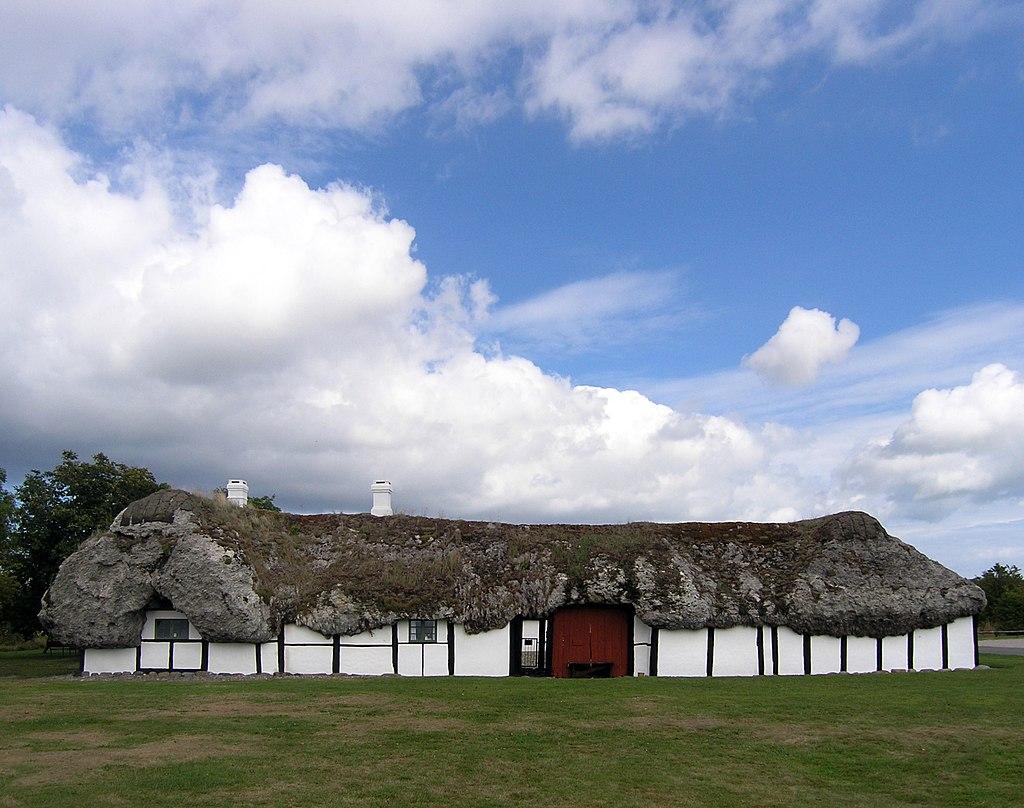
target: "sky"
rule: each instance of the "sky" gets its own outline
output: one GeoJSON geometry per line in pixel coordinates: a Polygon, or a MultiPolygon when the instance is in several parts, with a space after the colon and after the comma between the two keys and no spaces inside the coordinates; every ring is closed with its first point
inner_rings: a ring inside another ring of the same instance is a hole
{"type": "Polygon", "coordinates": [[[856,508],[876,515],[890,531],[955,570],[972,576],[996,562],[1024,564],[1024,3],[999,0],[726,0],[678,3],[617,0],[493,3],[25,3],[5,1],[0,61],[0,464],[14,485],[31,468],[52,468],[64,448],[146,466],[171,485],[206,492],[237,476],[293,512],[366,510],[373,478],[393,481],[396,507],[405,513],[511,521],[790,520],[856,508]]]}

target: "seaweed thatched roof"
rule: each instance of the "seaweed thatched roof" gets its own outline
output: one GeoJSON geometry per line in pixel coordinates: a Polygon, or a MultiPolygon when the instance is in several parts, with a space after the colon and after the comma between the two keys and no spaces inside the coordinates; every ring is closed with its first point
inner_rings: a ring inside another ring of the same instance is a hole
{"type": "Polygon", "coordinates": [[[986,599],[979,588],[890,535],[869,514],[849,512],[791,523],[639,523],[604,525],[519,525],[406,516],[298,515],[238,508],[181,491],[163,490],[130,505],[107,530],[90,537],[65,561],[44,600],[41,618],[53,636],[67,643],[90,647],[136,646],[146,607],[156,597],[168,598],[209,640],[258,642],[272,639],[283,622],[296,622],[326,634],[352,634],[406,617],[448,618],[475,632],[501,627],[515,616],[545,616],[566,603],[630,604],[649,625],[672,629],[748,625],[787,625],[801,633],[884,636],[937,625],[981,611],[986,599]]]}

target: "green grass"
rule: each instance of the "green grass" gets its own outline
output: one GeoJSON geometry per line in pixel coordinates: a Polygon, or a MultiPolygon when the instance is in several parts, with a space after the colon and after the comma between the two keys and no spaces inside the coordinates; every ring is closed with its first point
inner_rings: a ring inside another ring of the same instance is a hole
{"type": "MultiPolygon", "coordinates": [[[[243,681],[94,680],[9,678],[0,680],[0,805],[252,806],[303,805],[489,806],[886,805],[1021,805],[1024,759],[1024,658],[986,657],[992,671],[885,675],[719,679],[532,680],[518,679],[279,678],[243,681]]],[[[0,656],[5,671],[15,663],[0,656]]]]}
{"type": "MultiPolygon", "coordinates": [[[[77,654],[62,654],[58,649],[45,654],[39,647],[24,650],[8,651],[0,651],[0,677],[14,677],[25,678],[48,677],[76,673],[79,669],[79,658],[77,654]]],[[[0,693],[4,692],[4,683],[0,683],[0,693]]]]}

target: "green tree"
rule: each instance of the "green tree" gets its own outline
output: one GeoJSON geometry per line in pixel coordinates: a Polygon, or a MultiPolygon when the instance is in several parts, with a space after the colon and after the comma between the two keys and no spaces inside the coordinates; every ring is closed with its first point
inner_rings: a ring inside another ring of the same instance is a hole
{"type": "Polygon", "coordinates": [[[998,563],[972,580],[985,591],[988,602],[986,607],[979,616],[981,622],[989,625],[998,630],[1024,630],[1024,577],[1018,567],[998,563]]]}
{"type": "Polygon", "coordinates": [[[248,501],[248,505],[257,509],[277,512],[281,512],[281,508],[274,503],[276,493],[268,496],[249,497],[248,501]]]}
{"type": "Polygon", "coordinates": [[[157,482],[150,470],[113,462],[103,454],[94,455],[91,462],[80,460],[75,452],[65,451],[59,464],[51,471],[32,470],[15,492],[16,503],[8,543],[7,563],[18,587],[8,621],[16,632],[28,636],[39,630],[37,615],[42,597],[64,559],[95,530],[106,527],[121,510],[133,501],[166,486],[157,482]]]}

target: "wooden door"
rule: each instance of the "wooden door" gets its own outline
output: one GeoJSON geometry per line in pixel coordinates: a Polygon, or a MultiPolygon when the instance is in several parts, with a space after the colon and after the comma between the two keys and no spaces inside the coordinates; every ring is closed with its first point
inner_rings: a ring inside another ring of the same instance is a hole
{"type": "Polygon", "coordinates": [[[629,675],[629,656],[630,630],[632,617],[630,609],[615,607],[592,606],[572,606],[558,610],[553,618],[552,659],[552,677],[569,677],[574,670],[583,674],[589,668],[599,673],[610,664],[610,671],[607,675],[620,676],[629,675]]]}

